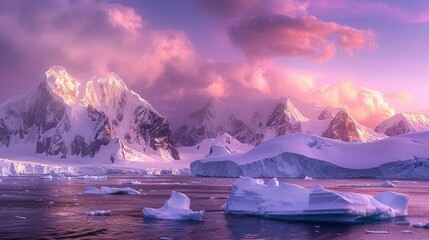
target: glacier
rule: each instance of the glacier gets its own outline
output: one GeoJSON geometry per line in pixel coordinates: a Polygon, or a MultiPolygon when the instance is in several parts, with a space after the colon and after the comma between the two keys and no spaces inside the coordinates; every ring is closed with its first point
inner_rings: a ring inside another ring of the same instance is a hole
{"type": "Polygon", "coordinates": [[[232,186],[232,191],[226,203],[222,206],[222,210],[228,214],[250,215],[284,220],[303,221],[332,222],[356,222],[376,220],[384,220],[407,215],[408,199],[408,195],[392,192],[382,192],[373,197],[371,195],[327,190],[321,186],[317,186],[310,190],[295,184],[279,183],[277,179],[273,178],[266,186],[263,181],[264,180],[247,177],[236,179],[232,186]]]}
{"type": "Polygon", "coordinates": [[[303,178],[307,177],[316,178],[372,178],[425,179],[429,177],[429,131],[421,132],[397,136],[368,143],[346,143],[307,134],[291,134],[275,138],[261,144],[246,153],[234,153],[212,156],[192,162],[190,167],[192,175],[197,176],[226,177],[237,177],[241,176],[262,177],[303,178]]]}

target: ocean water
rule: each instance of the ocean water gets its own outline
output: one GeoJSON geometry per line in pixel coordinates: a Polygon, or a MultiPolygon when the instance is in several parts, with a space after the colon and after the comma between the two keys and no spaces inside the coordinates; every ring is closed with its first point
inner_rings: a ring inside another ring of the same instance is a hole
{"type": "MultiPolygon", "coordinates": [[[[204,178],[185,176],[109,176],[104,180],[81,179],[61,180],[27,177],[3,177],[0,183],[0,239],[158,239],[162,238],[179,239],[391,239],[429,239],[429,229],[419,229],[408,226],[396,225],[394,221],[350,224],[307,223],[280,221],[248,216],[235,216],[222,214],[220,207],[227,201],[234,179],[222,178],[204,178]],[[205,209],[204,222],[153,220],[143,219],[141,211],[143,207],[160,208],[169,197],[172,190],[183,192],[191,198],[191,209],[196,210],[205,209]],[[126,187],[120,183],[131,179],[142,181],[142,185],[127,185],[143,193],[139,196],[117,195],[82,195],[81,192],[88,186],[126,187]],[[89,216],[84,213],[93,210],[112,210],[111,216],[89,216]],[[387,235],[366,234],[364,230],[379,230],[388,231],[387,235]],[[403,233],[404,230],[411,230],[411,233],[403,233]]],[[[379,185],[382,181],[378,180],[298,180],[280,179],[280,182],[289,182],[311,188],[317,185],[322,185],[329,189],[369,194],[374,195],[383,191],[394,191],[410,194],[409,215],[405,219],[413,222],[429,222],[429,181],[400,181],[395,188],[385,188],[370,186],[359,187],[347,185],[352,184],[360,185],[367,184],[379,185]]]]}

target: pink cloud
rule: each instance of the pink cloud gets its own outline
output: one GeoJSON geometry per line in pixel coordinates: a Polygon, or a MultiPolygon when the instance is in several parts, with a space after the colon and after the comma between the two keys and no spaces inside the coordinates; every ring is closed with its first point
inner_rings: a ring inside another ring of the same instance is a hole
{"type": "Polygon", "coordinates": [[[360,30],[330,22],[325,22],[320,20],[313,16],[302,16],[294,18],[283,15],[262,15],[257,17],[239,22],[230,28],[229,33],[232,43],[238,47],[250,58],[262,58],[276,56],[285,56],[289,57],[298,56],[306,56],[318,60],[326,60],[332,57],[336,53],[336,49],[339,48],[350,54],[362,50],[371,50],[376,48],[375,35],[372,31],[366,30],[360,30]]]}

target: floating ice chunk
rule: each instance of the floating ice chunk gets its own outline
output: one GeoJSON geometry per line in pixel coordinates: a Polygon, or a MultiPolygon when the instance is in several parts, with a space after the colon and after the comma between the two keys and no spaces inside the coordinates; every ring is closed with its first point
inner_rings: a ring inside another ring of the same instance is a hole
{"type": "Polygon", "coordinates": [[[41,179],[53,179],[53,176],[50,174],[43,174],[45,175],[41,175],[40,178],[41,179]]]}
{"type": "Polygon", "coordinates": [[[400,225],[411,225],[411,222],[409,221],[396,221],[395,224],[400,225]]]}
{"type": "Polygon", "coordinates": [[[131,180],[127,180],[121,183],[123,185],[138,185],[142,184],[142,182],[137,180],[135,180],[129,179],[131,180]]]}
{"type": "Polygon", "coordinates": [[[381,182],[380,187],[395,187],[395,186],[392,182],[388,181],[386,181],[382,183],[381,182]]]}
{"type": "Polygon", "coordinates": [[[26,220],[27,218],[28,217],[15,215],[14,217],[21,220],[26,220]]]}
{"type": "Polygon", "coordinates": [[[92,175],[85,175],[76,177],[78,179],[86,179],[99,180],[103,180],[107,178],[106,176],[92,175]]]}
{"type": "Polygon", "coordinates": [[[305,176],[304,180],[313,180],[313,178],[308,176],[305,176]]]}
{"type": "Polygon", "coordinates": [[[412,224],[412,227],[417,228],[423,228],[427,225],[425,223],[419,222],[417,223],[412,224]]]}
{"type": "Polygon", "coordinates": [[[366,230],[365,228],[365,233],[368,234],[388,234],[388,233],[387,231],[377,230],[366,230]]]}
{"type": "Polygon", "coordinates": [[[111,210],[96,210],[92,211],[88,211],[87,210],[86,215],[95,216],[107,216],[111,215],[112,211],[111,213],[111,210]]]}
{"type": "Polygon", "coordinates": [[[140,195],[142,194],[138,191],[128,187],[124,188],[112,188],[103,186],[99,189],[93,186],[92,186],[85,188],[85,190],[81,193],[84,194],[110,194],[129,195],[140,195]]]}
{"type": "Polygon", "coordinates": [[[408,195],[399,193],[391,192],[384,192],[377,194],[374,198],[381,203],[391,208],[395,211],[395,216],[405,216],[407,215],[408,199],[409,199],[408,195]]]}
{"type": "Polygon", "coordinates": [[[262,180],[246,177],[236,179],[232,186],[232,192],[226,204],[222,208],[226,213],[237,214],[265,215],[269,214],[273,214],[273,215],[290,211],[292,212],[298,209],[303,209],[307,204],[310,191],[307,189],[297,185],[284,183],[279,184],[276,179],[271,180],[268,185],[264,185],[262,180]]]}
{"type": "Polygon", "coordinates": [[[402,230],[401,233],[404,233],[409,234],[414,233],[410,230],[402,230]]]}
{"type": "Polygon", "coordinates": [[[245,177],[236,180],[232,186],[232,192],[226,203],[222,206],[222,210],[226,213],[252,215],[289,220],[312,221],[345,222],[350,222],[367,220],[386,219],[406,215],[407,211],[408,196],[401,194],[388,192],[377,195],[377,199],[369,195],[334,191],[328,190],[320,186],[316,186],[312,191],[297,185],[284,183],[280,183],[275,179],[271,180],[266,186],[260,181],[251,178],[245,177]]]}
{"type": "Polygon", "coordinates": [[[153,219],[178,220],[191,220],[202,221],[203,214],[202,210],[198,211],[194,211],[190,210],[190,199],[184,194],[176,191],[172,191],[171,196],[164,204],[164,206],[158,209],[150,208],[145,208],[142,210],[144,218],[153,219]]]}

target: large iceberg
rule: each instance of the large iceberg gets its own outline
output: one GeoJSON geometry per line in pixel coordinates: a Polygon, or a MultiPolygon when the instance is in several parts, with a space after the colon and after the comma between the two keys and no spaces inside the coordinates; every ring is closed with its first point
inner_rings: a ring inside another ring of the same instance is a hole
{"type": "Polygon", "coordinates": [[[98,188],[91,186],[86,188],[85,189],[82,193],[83,194],[100,194],[98,195],[109,194],[128,195],[140,195],[142,194],[138,191],[129,187],[123,188],[114,188],[102,186],[103,187],[98,188]]]}
{"type": "Polygon", "coordinates": [[[289,134],[271,139],[262,143],[246,153],[237,153],[214,155],[192,162],[190,166],[192,175],[197,176],[224,177],[237,177],[241,176],[258,177],[307,178],[362,178],[429,179],[429,131],[415,133],[393,137],[369,143],[347,143],[308,134],[289,134]]]}
{"type": "Polygon", "coordinates": [[[203,210],[198,211],[194,211],[190,210],[190,199],[184,194],[176,191],[172,191],[171,196],[164,204],[161,208],[157,209],[151,208],[144,208],[142,211],[145,218],[152,219],[177,220],[188,220],[203,221],[203,210]]]}
{"type": "Polygon", "coordinates": [[[236,180],[232,186],[232,191],[227,203],[222,206],[223,212],[231,214],[242,214],[289,220],[308,221],[343,222],[356,222],[360,221],[388,219],[407,215],[408,196],[403,194],[391,192],[384,192],[373,197],[369,195],[327,190],[321,186],[317,186],[311,191],[298,185],[285,183],[280,183],[274,178],[266,186],[262,180],[245,177],[236,180]]]}

